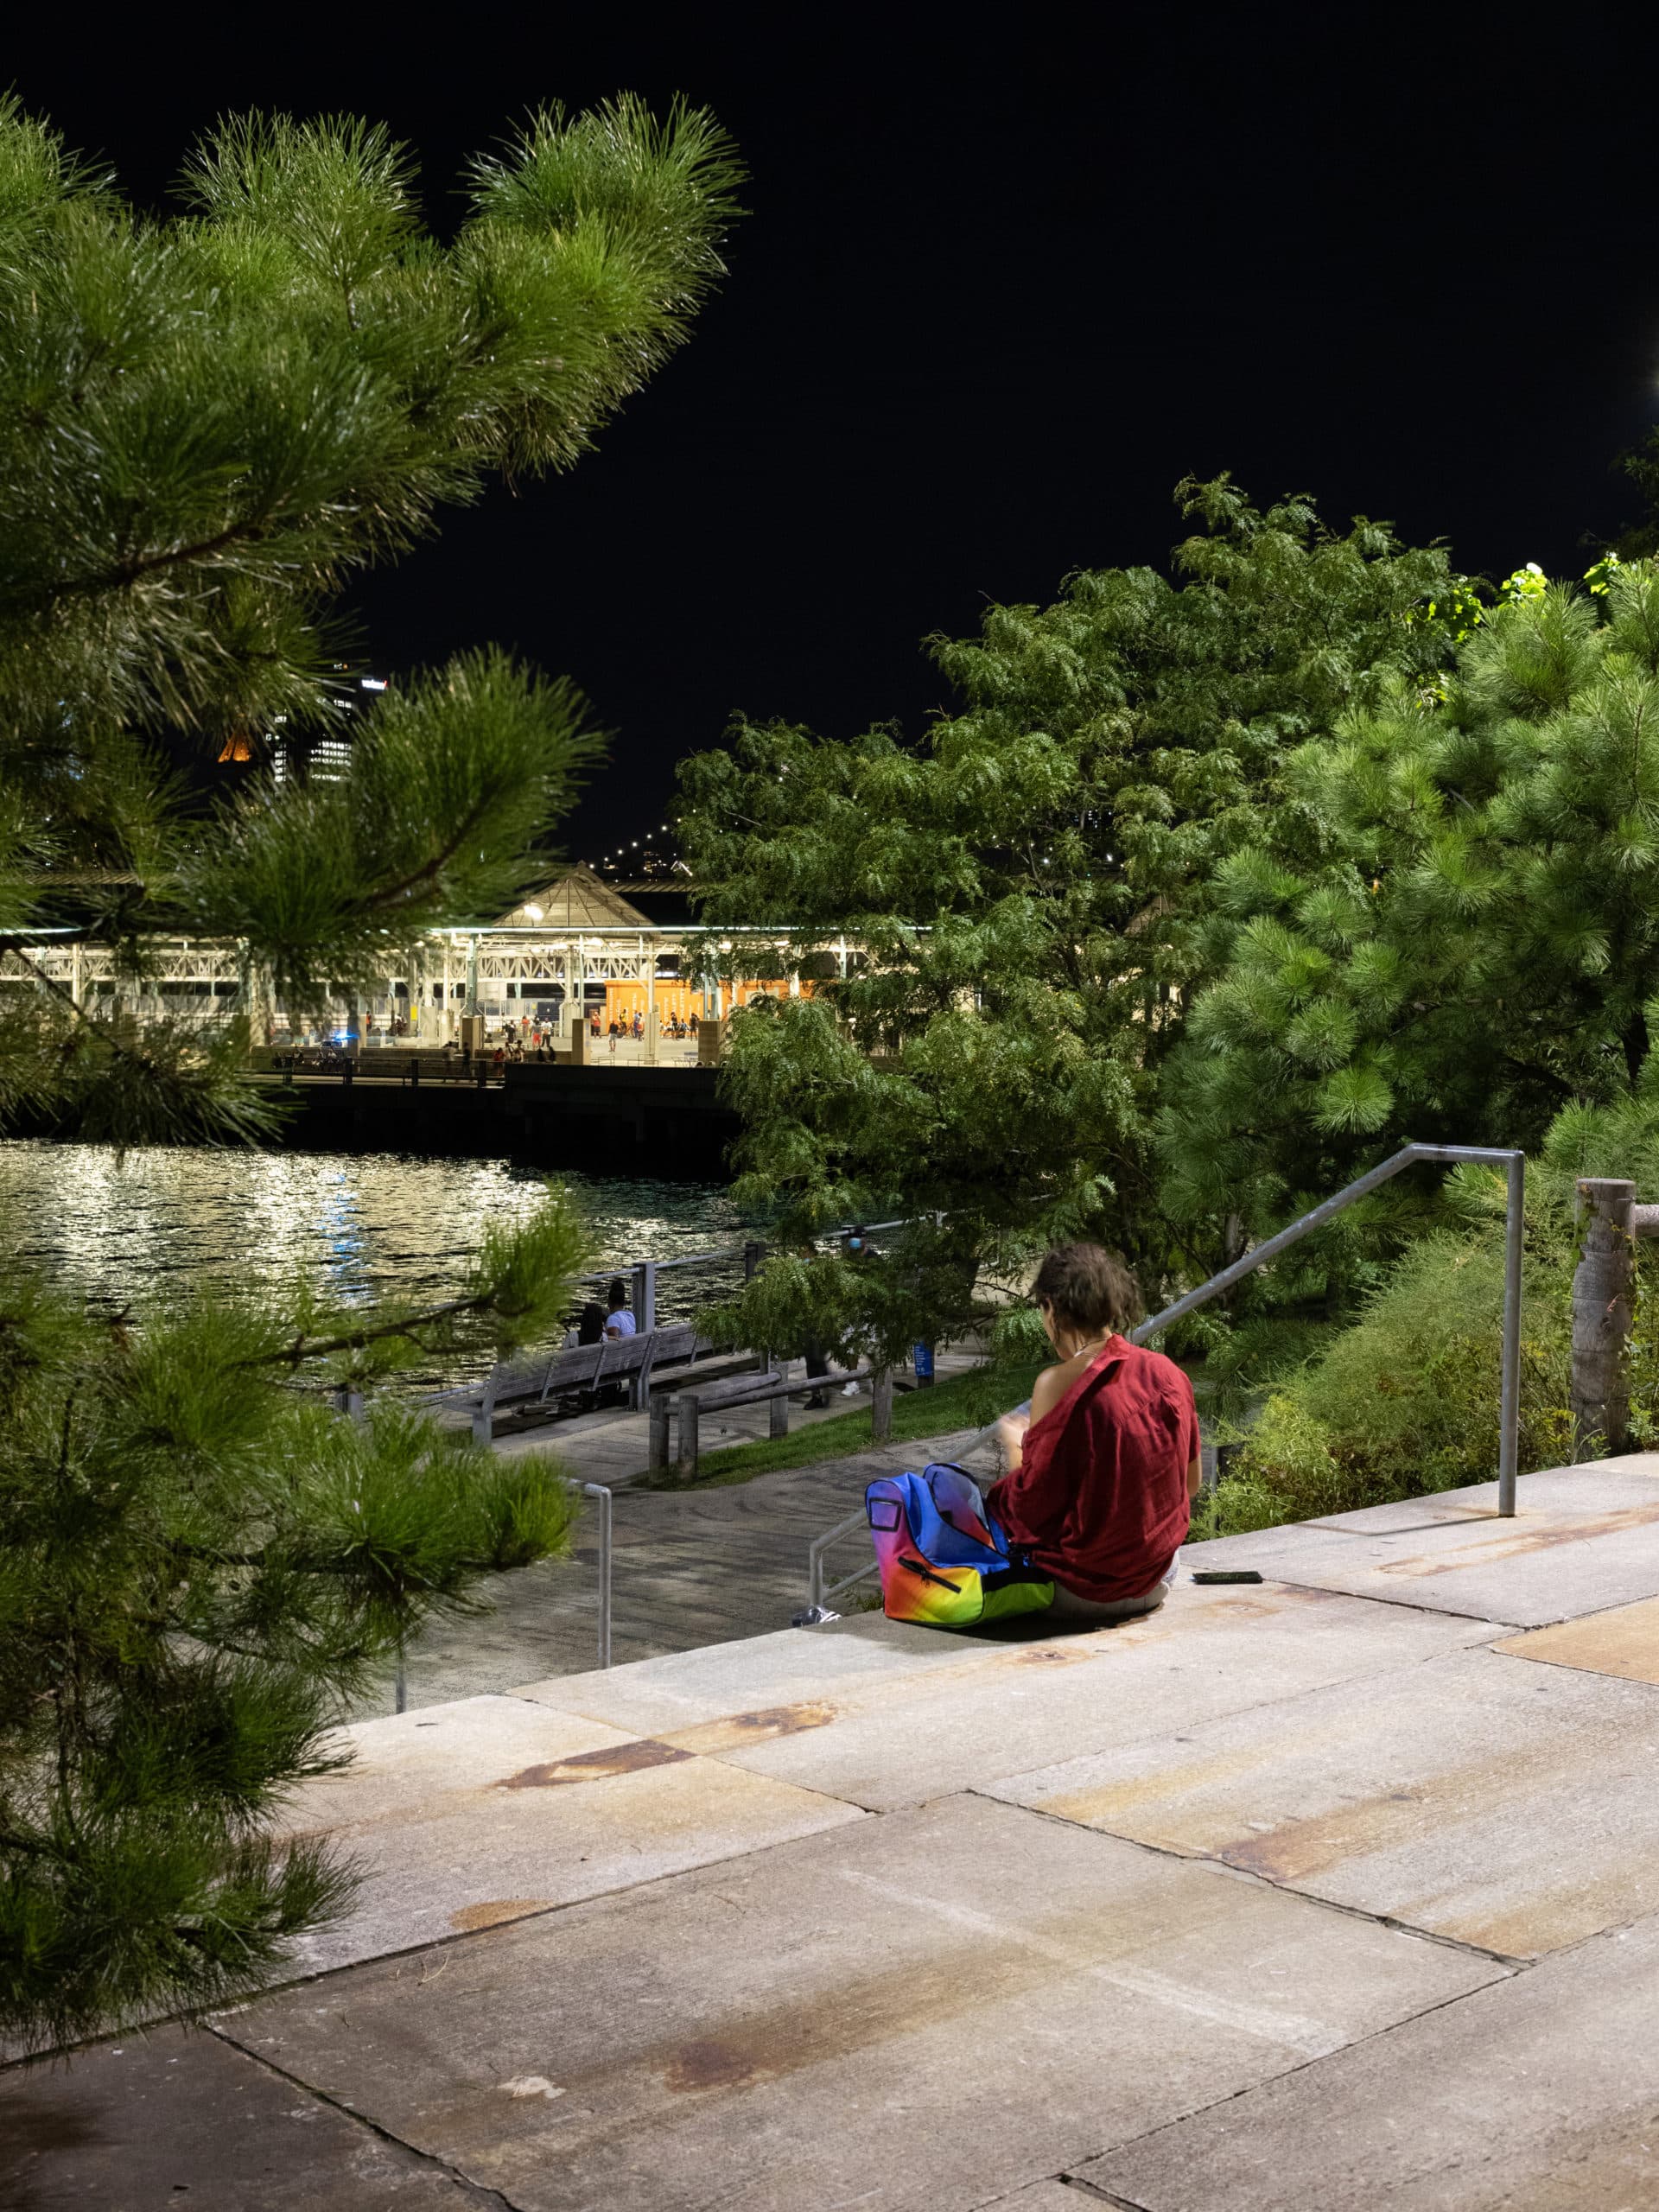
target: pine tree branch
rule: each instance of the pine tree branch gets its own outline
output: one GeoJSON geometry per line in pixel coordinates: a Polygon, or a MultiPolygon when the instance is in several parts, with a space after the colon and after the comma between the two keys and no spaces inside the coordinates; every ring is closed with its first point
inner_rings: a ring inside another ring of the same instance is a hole
{"type": "Polygon", "coordinates": [[[308,1340],[302,1333],[283,1351],[254,1355],[235,1363],[238,1371],[284,1364],[293,1371],[304,1361],[326,1357],[336,1352],[363,1349],[370,1344],[411,1335],[416,1331],[463,1314],[486,1313],[495,1306],[493,1294],[486,1291],[467,1299],[447,1301],[423,1313],[346,1334],[308,1340]]]}
{"type": "Polygon", "coordinates": [[[206,538],[122,562],[114,568],[93,575],[47,586],[40,595],[42,603],[49,606],[67,598],[94,596],[102,592],[128,588],[145,575],[211,557],[235,543],[257,538],[268,526],[276,510],[268,508],[257,515],[245,518],[206,538]]]}

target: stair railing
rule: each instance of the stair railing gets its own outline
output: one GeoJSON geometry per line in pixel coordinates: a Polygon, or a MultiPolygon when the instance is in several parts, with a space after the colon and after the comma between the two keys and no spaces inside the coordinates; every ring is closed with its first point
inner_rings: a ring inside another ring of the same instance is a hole
{"type": "MultiPolygon", "coordinates": [[[[1237,1283],[1409,1166],[1421,1160],[1503,1164],[1506,1175],[1505,1274],[1499,1408],[1498,1516],[1515,1515],[1518,1449],[1521,1314],[1525,1155],[1520,1149],[1433,1145],[1413,1141],[1133,1330],[1128,1340],[1141,1344],[1237,1283]]],[[[809,1548],[808,1610],[816,1613],[876,1571],[874,1560],[830,1586],[824,1584],[824,1560],[831,1548],[866,1528],[862,1507],[813,1541],[809,1548]]],[[[998,1426],[995,1421],[982,1430],[964,1452],[964,1459],[991,1440],[998,1426]]]]}

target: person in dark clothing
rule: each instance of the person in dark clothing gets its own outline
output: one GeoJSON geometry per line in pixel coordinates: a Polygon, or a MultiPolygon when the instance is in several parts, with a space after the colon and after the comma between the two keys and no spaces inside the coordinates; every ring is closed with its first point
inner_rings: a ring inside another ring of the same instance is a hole
{"type": "MultiPolygon", "coordinates": [[[[804,1343],[806,1376],[810,1382],[819,1382],[827,1377],[830,1370],[822,1340],[809,1333],[804,1343]]],[[[827,1408],[828,1400],[823,1389],[812,1390],[804,1402],[805,1409],[822,1410],[827,1408]]],[[[809,1242],[800,1248],[800,1258],[810,1262],[817,1257],[816,1246],[809,1242]]]]}
{"type": "Polygon", "coordinates": [[[575,1321],[568,1330],[563,1343],[563,1349],[569,1350],[596,1344],[602,1340],[604,1334],[604,1310],[597,1302],[590,1300],[583,1305],[575,1321]]]}

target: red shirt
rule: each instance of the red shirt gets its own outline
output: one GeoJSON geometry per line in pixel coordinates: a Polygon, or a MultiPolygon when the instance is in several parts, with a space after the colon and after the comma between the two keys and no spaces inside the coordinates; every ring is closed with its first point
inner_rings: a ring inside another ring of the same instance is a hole
{"type": "Polygon", "coordinates": [[[1174,1362],[1113,1336],[1059,1404],[1027,1430],[1020,1468],[991,1487],[986,1503],[1014,1544],[1027,1548],[1035,1563],[1078,1597],[1103,1603],[1145,1595],[1163,1578],[1190,1525],[1187,1469],[1200,1450],[1198,1424],[1190,1381],[1174,1362]]]}

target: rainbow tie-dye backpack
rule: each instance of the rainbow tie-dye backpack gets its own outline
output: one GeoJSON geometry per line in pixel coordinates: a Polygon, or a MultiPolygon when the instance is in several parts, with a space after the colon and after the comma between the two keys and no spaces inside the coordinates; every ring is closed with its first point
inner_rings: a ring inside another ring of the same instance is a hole
{"type": "Polygon", "coordinates": [[[1004,1531],[987,1515],[978,1487],[960,1467],[935,1463],[922,1472],[877,1478],[866,1488],[866,1509],[879,1565],[885,1612],[888,1618],[939,1626],[966,1625],[1047,1608],[1053,1601],[1054,1586],[1011,1548],[1004,1531]]]}

